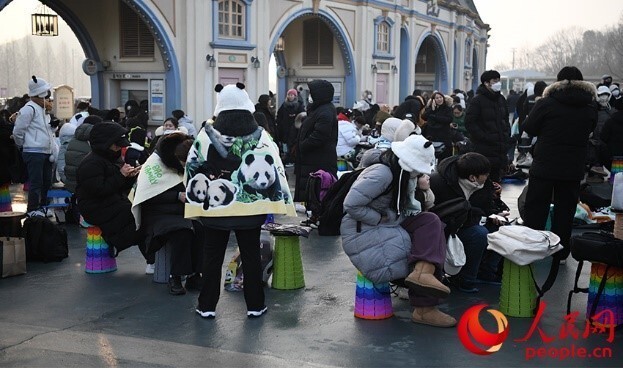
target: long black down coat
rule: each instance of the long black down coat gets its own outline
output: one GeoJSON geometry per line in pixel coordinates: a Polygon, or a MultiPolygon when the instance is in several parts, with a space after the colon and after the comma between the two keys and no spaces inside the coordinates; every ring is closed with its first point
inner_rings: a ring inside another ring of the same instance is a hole
{"type": "Polygon", "coordinates": [[[466,111],[465,124],[470,136],[473,145],[474,151],[483,155],[488,158],[491,163],[492,167],[504,168],[508,162],[507,153],[511,143],[509,117],[508,108],[506,100],[500,93],[494,93],[481,84],[477,90],[477,95],[472,99],[466,111]]]}
{"type": "MultiPolygon", "coordinates": [[[[144,227],[146,248],[148,253],[154,253],[167,243],[166,235],[173,231],[185,229],[189,230],[193,230],[192,220],[184,218],[184,203],[179,200],[178,196],[180,192],[185,192],[184,183],[180,183],[164,191],[140,204],[141,210],[141,227],[144,227]]],[[[169,168],[175,170],[182,176],[184,168],[180,162],[175,157],[174,152],[178,144],[189,138],[186,134],[170,134],[162,138],[159,142],[155,150],[155,154],[159,156],[163,164],[169,168]]]]}
{"type": "Polygon", "coordinates": [[[89,140],[92,150],[81,162],[77,171],[77,194],[79,211],[88,223],[99,227],[106,242],[114,247],[119,251],[140,243],[143,239],[136,230],[135,221],[131,211],[131,203],[127,196],[137,177],[124,177],[119,170],[123,163],[120,156],[108,148],[126,134],[126,130],[117,123],[99,123],[92,128],[89,140]]]}
{"type": "Polygon", "coordinates": [[[325,80],[314,80],[308,84],[313,103],[308,106],[307,117],[303,122],[300,131],[299,136],[295,170],[296,180],[294,201],[307,201],[306,186],[309,174],[321,169],[336,176],[337,172],[337,156],[336,149],[338,133],[337,112],[332,102],[334,93],[333,85],[325,80]]]}
{"type": "Polygon", "coordinates": [[[573,81],[563,80],[552,84],[545,89],[542,99],[538,100],[524,123],[524,129],[529,135],[538,137],[533,156],[533,161],[530,171],[530,176],[546,179],[569,181],[581,180],[583,176],[589,136],[596,126],[597,119],[596,88],[592,83],[581,81],[573,81]]]}

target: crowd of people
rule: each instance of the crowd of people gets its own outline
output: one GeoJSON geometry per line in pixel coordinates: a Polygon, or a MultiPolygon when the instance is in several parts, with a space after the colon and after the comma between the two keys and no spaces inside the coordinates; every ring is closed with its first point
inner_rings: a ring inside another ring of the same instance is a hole
{"type": "MultiPolygon", "coordinates": [[[[405,288],[413,309],[412,322],[451,328],[457,321],[436,307],[453,290],[476,294],[479,283],[500,284],[500,255],[487,250],[487,235],[503,224],[510,211],[500,198],[501,179],[517,174],[516,167],[530,159],[524,223],[535,230],[545,228],[551,202],[555,207],[550,229],[561,237],[564,250],[555,255],[556,262],[567,258],[572,224],[581,181],[585,175],[603,177],[614,156],[623,156],[623,100],[618,87],[607,74],[599,86],[585,81],[576,67],[564,67],[550,86],[541,81],[505,98],[497,70],[484,71],[476,92],[455,90],[449,96],[438,90],[428,95],[417,89],[398,106],[376,105],[369,91],[351,108],[333,106],[334,86],[326,80],[309,81],[309,101],[304,101],[297,89],[290,89],[277,109],[272,93],[261,95],[254,105],[242,83],[215,87],[217,102],[213,116],[199,127],[181,110],[172,111],[151,137],[146,102],[127,101],[123,109],[97,110],[84,101],[76,105],[76,115],[60,126],[51,114],[50,84],[34,75],[28,83],[28,96],[11,111],[2,110],[0,126],[4,167],[0,173],[1,185],[16,180],[9,172],[17,151],[28,173],[28,216],[45,216],[46,192],[57,179],[73,196],[80,215],[89,224],[100,227],[113,256],[130,247],[138,246],[146,261],[146,272],[153,272],[154,254],[165,246],[172,250],[169,292],[178,296],[191,289],[200,291],[196,312],[203,318],[215,318],[222,284],[222,267],[230,233],[235,232],[244,268],[244,294],[249,318],[262,316],[267,310],[263,287],[260,254],[260,231],[269,214],[295,215],[295,202],[310,203],[309,177],[320,170],[337,178],[340,161],[361,172],[346,195],[340,231],[343,248],[357,269],[374,282],[392,282],[405,288]],[[466,264],[450,277],[444,269],[448,235],[458,236],[465,248],[466,264]],[[459,224],[450,224],[435,213],[435,207],[454,200],[469,202],[469,215],[459,224]],[[290,193],[285,170],[294,165],[294,195],[290,193]]],[[[301,225],[318,227],[319,213],[312,213],[301,225]]]]}

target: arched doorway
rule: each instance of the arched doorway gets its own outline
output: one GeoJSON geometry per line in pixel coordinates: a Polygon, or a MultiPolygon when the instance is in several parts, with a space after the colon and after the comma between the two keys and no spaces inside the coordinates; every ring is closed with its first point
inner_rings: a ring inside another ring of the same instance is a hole
{"type": "MultiPolygon", "coordinates": [[[[146,24],[162,56],[162,70],[158,72],[163,75],[164,89],[162,95],[166,96],[162,108],[166,113],[181,106],[181,90],[180,69],[175,50],[164,26],[153,12],[146,0],[123,0],[146,24]]],[[[103,61],[97,46],[101,48],[105,47],[98,44],[89,32],[89,27],[81,19],[80,12],[85,10],[78,1],[46,0],[45,4],[62,18],[72,30],[81,46],[87,59],[91,59],[101,64],[103,61]]],[[[110,88],[107,89],[104,79],[103,68],[90,77],[91,83],[91,99],[93,105],[101,108],[116,107],[119,101],[110,101],[110,88]]],[[[0,12],[9,4],[14,0],[0,0],[0,12]]],[[[110,7],[108,2],[98,2],[97,6],[110,7]]]]}
{"type": "Polygon", "coordinates": [[[449,92],[448,87],[448,70],[446,53],[443,46],[440,41],[435,35],[430,33],[422,38],[417,48],[415,67],[415,77],[414,88],[427,92],[438,90],[444,93],[449,92]]]}
{"type": "Polygon", "coordinates": [[[278,94],[278,101],[283,101],[286,91],[291,88],[296,88],[306,97],[306,82],[315,79],[326,79],[334,85],[335,91],[334,103],[339,106],[352,106],[356,98],[356,82],[352,49],[349,40],[344,32],[346,28],[339,25],[332,15],[323,10],[314,13],[312,8],[300,10],[293,14],[286,14],[283,21],[277,29],[273,36],[270,48],[275,58],[276,66],[278,94]]]}

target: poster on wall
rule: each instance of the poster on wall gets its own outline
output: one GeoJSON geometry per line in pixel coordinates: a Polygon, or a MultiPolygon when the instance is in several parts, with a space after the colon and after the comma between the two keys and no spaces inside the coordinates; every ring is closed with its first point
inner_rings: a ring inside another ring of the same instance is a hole
{"type": "Polygon", "coordinates": [[[165,91],[164,80],[158,79],[152,79],[150,82],[150,104],[149,109],[150,117],[152,121],[164,121],[165,117],[165,102],[164,93],[165,91]]]}

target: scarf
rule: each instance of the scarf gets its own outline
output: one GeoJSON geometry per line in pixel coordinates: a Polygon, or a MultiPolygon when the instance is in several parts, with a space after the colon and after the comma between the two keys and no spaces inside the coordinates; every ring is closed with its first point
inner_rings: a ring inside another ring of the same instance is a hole
{"type": "Polygon", "coordinates": [[[131,211],[134,216],[137,230],[141,225],[141,213],[140,204],[160,194],[182,182],[183,178],[177,171],[166,166],[156,152],[152,153],[143,165],[139,174],[135,185],[128,196],[132,204],[131,211]]]}

